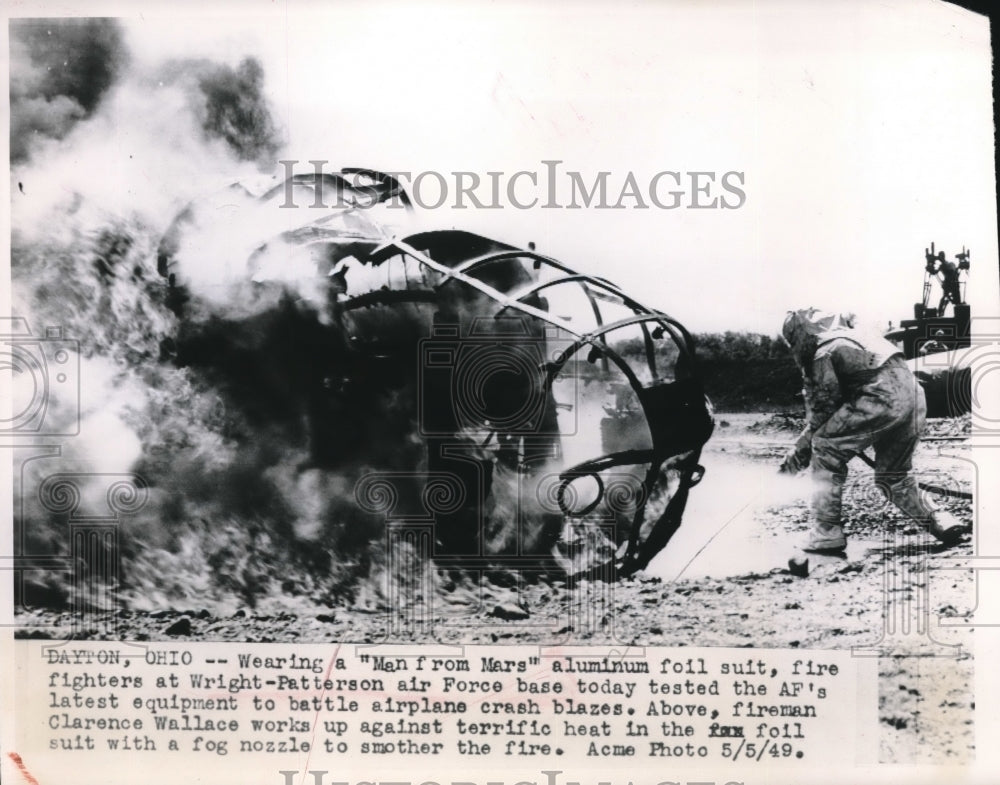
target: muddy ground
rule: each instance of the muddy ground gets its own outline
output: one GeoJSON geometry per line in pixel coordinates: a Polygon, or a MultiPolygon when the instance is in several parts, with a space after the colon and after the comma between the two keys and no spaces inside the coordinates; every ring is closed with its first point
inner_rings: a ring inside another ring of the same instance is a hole
{"type": "MultiPolygon", "coordinates": [[[[844,496],[849,546],[845,557],[810,557],[808,576],[792,574],[788,562],[806,531],[809,478],[779,479],[774,471],[801,423],[788,415],[719,414],[716,431],[703,456],[706,478],[693,492],[681,531],[642,575],[613,584],[512,578],[480,580],[466,574],[416,570],[401,613],[388,614],[391,602],[378,582],[362,586],[349,602],[327,608],[298,593],[272,596],[252,606],[125,608],[85,632],[88,637],[139,640],[289,642],[354,641],[432,641],[493,644],[560,643],[832,649],[880,651],[879,706],[882,762],[962,762],[973,757],[973,676],[971,612],[975,602],[975,580],[970,570],[946,570],[949,560],[973,555],[973,535],[945,550],[884,503],[871,484],[871,470],[855,460],[844,496]]],[[[929,485],[970,492],[974,483],[966,420],[932,420],[914,459],[918,478],[929,485]]],[[[75,625],[70,614],[34,611],[20,615],[22,637],[63,638],[75,625]]],[[[973,509],[970,501],[936,495],[932,498],[972,527],[973,509]]]]}

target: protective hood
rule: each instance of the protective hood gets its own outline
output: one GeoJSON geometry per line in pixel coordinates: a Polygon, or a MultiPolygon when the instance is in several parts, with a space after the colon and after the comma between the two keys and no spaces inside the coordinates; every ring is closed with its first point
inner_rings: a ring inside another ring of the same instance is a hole
{"type": "Polygon", "coordinates": [[[802,366],[808,363],[814,355],[819,344],[836,336],[837,333],[849,330],[854,326],[854,315],[837,314],[813,308],[787,312],[782,329],[782,337],[790,349],[797,363],[802,366]]]}

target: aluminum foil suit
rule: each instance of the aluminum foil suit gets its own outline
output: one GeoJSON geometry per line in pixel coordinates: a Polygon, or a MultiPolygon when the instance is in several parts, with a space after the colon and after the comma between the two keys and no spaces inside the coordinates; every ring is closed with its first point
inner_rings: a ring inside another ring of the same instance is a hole
{"type": "Polygon", "coordinates": [[[299,175],[259,191],[237,184],[189,205],[169,226],[159,248],[158,269],[170,282],[170,300],[180,324],[176,340],[164,349],[175,361],[204,373],[260,431],[254,436],[307,444],[310,466],[352,477],[360,506],[374,493],[392,497],[392,519],[431,521],[429,556],[438,566],[507,567],[613,580],[642,569],[669,541],[681,523],[689,492],[704,476],[698,459],[714,425],[689,332],[669,315],[643,304],[604,278],[583,274],[548,256],[456,229],[426,230],[416,225],[407,194],[394,177],[370,170],[346,169],[338,173],[299,175]]]}

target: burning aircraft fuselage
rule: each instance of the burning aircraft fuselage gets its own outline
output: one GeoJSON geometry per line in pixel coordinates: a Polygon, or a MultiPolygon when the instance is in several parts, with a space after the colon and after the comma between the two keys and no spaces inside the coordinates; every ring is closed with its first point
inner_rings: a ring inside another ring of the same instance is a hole
{"type": "Polygon", "coordinates": [[[603,278],[582,274],[544,255],[458,230],[414,231],[398,225],[409,220],[406,194],[391,177],[367,170],[345,170],[339,175],[299,175],[258,196],[236,185],[216,198],[193,204],[174,221],[160,246],[159,271],[168,278],[179,326],[174,352],[179,363],[201,369],[265,434],[274,429],[308,444],[311,466],[354,474],[360,499],[373,476],[392,488],[392,517],[433,520],[436,562],[526,565],[554,562],[570,574],[624,575],[643,568],[679,527],[689,489],[701,479],[700,451],[714,427],[689,334],[674,318],[642,304],[603,278]],[[336,207],[322,211],[283,210],[281,205],[327,203],[335,193],[336,207]]]}

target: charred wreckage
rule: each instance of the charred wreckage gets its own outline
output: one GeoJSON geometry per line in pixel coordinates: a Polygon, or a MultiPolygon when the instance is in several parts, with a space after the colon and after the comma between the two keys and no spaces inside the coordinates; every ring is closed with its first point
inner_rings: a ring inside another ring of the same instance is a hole
{"type": "Polygon", "coordinates": [[[672,317],[639,301],[608,280],[583,273],[540,253],[458,230],[408,231],[413,214],[407,193],[392,176],[364,169],[344,169],[340,173],[300,174],[256,194],[239,183],[187,207],[171,223],[158,249],[158,270],[169,282],[170,303],[181,325],[172,352],[176,361],[224,377],[234,398],[266,431],[280,418],[308,445],[310,466],[353,475],[358,505],[369,510],[371,499],[391,497],[391,516],[432,520],[431,558],[438,564],[555,568],[568,574],[614,579],[643,569],[680,527],[689,492],[703,477],[699,454],[715,427],[689,332],[672,317]],[[282,204],[321,205],[335,194],[337,206],[323,210],[281,210],[282,204]]]}

